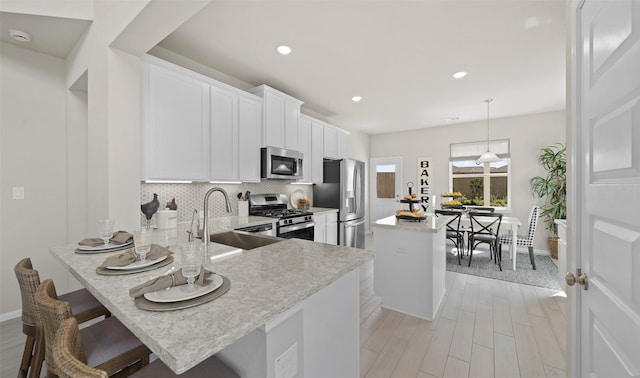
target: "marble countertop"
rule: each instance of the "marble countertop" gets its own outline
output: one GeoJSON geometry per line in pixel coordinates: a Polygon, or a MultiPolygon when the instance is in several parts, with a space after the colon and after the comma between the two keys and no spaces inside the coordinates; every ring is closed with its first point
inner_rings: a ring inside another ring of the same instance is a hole
{"type": "Polygon", "coordinates": [[[308,210],[315,214],[330,213],[338,212],[338,209],[332,208],[313,207],[312,207],[308,210]]]}
{"type": "Polygon", "coordinates": [[[427,219],[423,221],[413,221],[399,220],[394,216],[390,216],[385,218],[380,219],[375,222],[375,226],[377,227],[396,228],[406,230],[424,232],[436,232],[445,226],[449,220],[449,217],[439,217],[433,218],[427,215],[427,219]],[[435,219],[435,226],[434,228],[433,219],[435,219]]]}
{"type": "Polygon", "coordinates": [[[97,275],[95,270],[109,254],[74,254],[75,246],[53,247],[49,250],[61,263],[127,327],[176,373],[182,373],[288,310],[373,257],[371,251],[296,239],[286,239],[281,242],[243,252],[214,262],[215,272],[228,277],[231,283],[231,290],[215,300],[192,308],[168,312],[151,312],[138,309],[128,294],[130,288],[166,272],[169,267],[164,267],[159,270],[128,275],[112,276],[97,275]]]}

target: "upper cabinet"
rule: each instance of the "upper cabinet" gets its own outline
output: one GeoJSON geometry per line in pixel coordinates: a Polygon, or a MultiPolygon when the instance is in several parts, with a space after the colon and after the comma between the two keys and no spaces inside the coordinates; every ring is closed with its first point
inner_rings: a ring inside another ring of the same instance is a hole
{"type": "Polygon", "coordinates": [[[311,138],[311,130],[312,120],[310,117],[301,114],[300,117],[298,132],[298,144],[299,150],[303,155],[303,177],[298,181],[308,183],[313,182],[312,175],[312,162],[311,151],[312,147],[311,138]]]}
{"type": "Polygon", "coordinates": [[[210,172],[210,162],[209,85],[166,68],[154,65],[142,64],[142,98],[141,179],[172,180],[208,180],[210,172]]]}
{"type": "Polygon", "coordinates": [[[348,157],[348,136],[349,134],[345,131],[341,130],[330,125],[324,125],[324,157],[331,159],[343,159],[348,157]]]}
{"type": "Polygon", "coordinates": [[[338,159],[344,159],[348,158],[348,147],[349,133],[345,131],[341,130],[338,130],[338,136],[337,134],[338,141],[338,145],[337,143],[338,148],[337,153],[338,159]]]}
{"type": "Polygon", "coordinates": [[[317,121],[313,121],[311,125],[311,167],[312,183],[323,183],[323,175],[324,133],[324,129],[323,124],[317,121]]]}
{"type": "Polygon", "coordinates": [[[303,102],[275,89],[265,85],[261,85],[250,90],[250,92],[263,98],[263,146],[269,146],[290,149],[299,151],[299,132],[298,128],[300,116],[300,107],[303,102]]]}
{"type": "Polygon", "coordinates": [[[260,182],[260,147],[262,143],[262,99],[246,92],[153,57],[145,57],[142,67],[142,168],[142,180],[238,181],[251,182],[260,182]]]}

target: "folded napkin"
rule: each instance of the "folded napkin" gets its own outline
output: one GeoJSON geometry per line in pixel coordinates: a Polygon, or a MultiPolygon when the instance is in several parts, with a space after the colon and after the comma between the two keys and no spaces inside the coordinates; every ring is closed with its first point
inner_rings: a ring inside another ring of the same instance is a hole
{"type": "MultiPolygon", "coordinates": [[[[133,235],[125,231],[116,231],[113,236],[110,240],[111,243],[118,244],[124,244],[132,240],[133,240],[133,235]]],[[[77,244],[84,246],[90,246],[94,247],[104,245],[104,241],[99,238],[85,238],[77,244]]]]}
{"type": "MultiPolygon", "coordinates": [[[[133,248],[125,252],[113,255],[108,257],[100,266],[101,268],[125,266],[130,264],[134,262],[139,258],[136,254],[133,248]]],[[[168,255],[172,253],[170,250],[156,244],[152,244],[150,251],[146,254],[146,259],[151,260],[155,260],[168,255]]]]}
{"type": "MultiPolygon", "coordinates": [[[[182,274],[182,270],[180,269],[174,273],[173,273],[157,277],[130,289],[129,294],[131,298],[137,298],[147,293],[158,291],[175,286],[187,284],[187,279],[182,274]]],[[[210,277],[213,273],[202,268],[198,278],[197,279],[197,283],[203,286],[206,281],[210,280],[210,277]]]]}

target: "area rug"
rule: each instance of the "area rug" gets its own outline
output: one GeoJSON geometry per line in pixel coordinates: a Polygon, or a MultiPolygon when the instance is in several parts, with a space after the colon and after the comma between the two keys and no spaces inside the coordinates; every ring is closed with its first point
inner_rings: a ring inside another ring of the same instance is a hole
{"type": "Polygon", "coordinates": [[[533,270],[530,262],[528,253],[518,253],[516,263],[516,271],[512,270],[512,262],[509,258],[508,252],[503,252],[502,271],[500,271],[498,266],[493,261],[489,259],[489,251],[477,250],[474,253],[470,268],[466,265],[469,263],[469,256],[463,256],[462,265],[458,265],[457,256],[449,251],[446,253],[447,257],[447,264],[446,269],[450,271],[523,284],[547,288],[557,290],[561,290],[558,281],[558,268],[549,256],[534,255],[537,270],[533,270]]]}

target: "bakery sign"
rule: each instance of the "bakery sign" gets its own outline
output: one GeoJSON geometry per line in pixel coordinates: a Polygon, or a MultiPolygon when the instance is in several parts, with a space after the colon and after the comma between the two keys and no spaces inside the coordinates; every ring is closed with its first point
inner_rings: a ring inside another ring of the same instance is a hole
{"type": "Polygon", "coordinates": [[[427,211],[427,207],[431,207],[432,210],[435,209],[434,204],[435,200],[431,192],[432,161],[432,157],[421,157],[423,158],[418,158],[417,171],[418,184],[416,190],[420,203],[422,206],[424,211],[427,211]]]}

